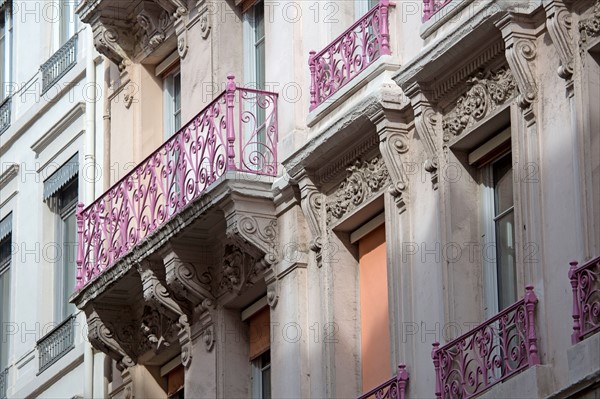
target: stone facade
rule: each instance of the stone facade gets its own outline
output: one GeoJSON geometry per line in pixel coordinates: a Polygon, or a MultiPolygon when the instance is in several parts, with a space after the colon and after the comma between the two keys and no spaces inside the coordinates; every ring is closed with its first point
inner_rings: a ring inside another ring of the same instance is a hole
{"type": "MultiPolygon", "coordinates": [[[[277,93],[277,175],[226,167],[199,196],[182,207],[173,198],[174,210],[155,229],[151,220],[119,240],[136,243],[127,251],[92,255],[97,272],[84,276],[87,264],[78,258],[81,284],[71,299],[87,316],[90,343],[111,360],[106,372],[108,397],[169,397],[173,369],[183,368],[185,397],[257,397],[257,358],[252,353],[255,311],[268,306],[271,397],[356,397],[374,387],[363,386],[363,360],[370,354],[361,330],[361,272],[366,269],[359,243],[374,229],[384,224],[387,271],[389,357],[381,383],[395,376],[406,385],[406,397],[443,397],[454,380],[435,378],[451,366],[439,363],[439,353],[506,309],[515,311],[514,329],[526,328],[515,347],[492,347],[491,353],[504,360],[489,361],[484,368],[511,378],[486,375],[475,392],[482,397],[573,397],[595,394],[600,378],[597,332],[572,345],[573,286],[568,274],[570,260],[584,263],[600,255],[600,190],[599,3],[587,0],[535,2],[449,1],[423,23],[420,4],[380,2],[361,20],[365,2],[282,2],[159,0],[147,1],[85,0],[78,5],[79,16],[93,32],[96,49],[111,61],[103,64],[105,87],[115,94],[105,99],[102,166],[121,165],[115,174],[105,174],[96,204],[113,205],[100,195],[124,177],[152,189],[155,176],[136,172],[165,141],[167,79],[171,71],[180,71],[182,122],[218,108],[212,100],[246,86],[277,93]],[[370,52],[352,66],[363,69],[347,82],[336,76],[336,89],[321,104],[314,92],[331,88],[314,78],[328,76],[321,52],[308,65],[310,51],[325,48],[358,19],[364,36],[377,29],[380,53],[370,52]],[[255,64],[257,6],[264,11],[264,80],[251,74],[255,64]],[[501,197],[495,165],[509,155],[509,196],[501,197]],[[508,244],[511,262],[501,264],[501,236],[508,244]],[[511,202],[508,209],[495,210],[500,200],[511,202]],[[143,228],[150,232],[139,242],[135,241],[143,228]],[[502,303],[508,297],[522,308],[502,303]],[[511,223],[499,224],[509,214],[511,223]],[[510,287],[499,280],[510,277],[510,287]]],[[[87,220],[80,216],[80,237],[97,246],[83,227],[87,220]]],[[[180,201],[187,184],[168,191],[180,201]]],[[[497,331],[510,332],[506,320],[497,331]]],[[[178,136],[193,130],[188,123],[178,136]]],[[[243,116],[237,131],[243,137],[243,116]]]]}

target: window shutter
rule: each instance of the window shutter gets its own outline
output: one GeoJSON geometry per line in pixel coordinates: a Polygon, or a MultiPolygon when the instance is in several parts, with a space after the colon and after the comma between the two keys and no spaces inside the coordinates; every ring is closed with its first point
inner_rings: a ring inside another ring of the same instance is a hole
{"type": "Polygon", "coordinates": [[[184,381],[185,375],[183,366],[180,365],[171,371],[167,376],[167,396],[170,397],[179,391],[184,387],[184,381]]]}
{"type": "Polygon", "coordinates": [[[250,360],[253,360],[265,352],[270,348],[270,309],[267,305],[249,318],[249,331],[250,345],[249,356],[250,360]]]}

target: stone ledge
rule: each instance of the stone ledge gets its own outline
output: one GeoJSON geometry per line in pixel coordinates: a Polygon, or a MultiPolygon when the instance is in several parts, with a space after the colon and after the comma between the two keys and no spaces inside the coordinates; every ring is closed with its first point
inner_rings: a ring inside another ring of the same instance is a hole
{"type": "Polygon", "coordinates": [[[494,386],[490,389],[477,397],[483,399],[513,398],[526,399],[536,399],[548,396],[554,389],[554,379],[552,375],[552,368],[548,365],[540,365],[529,368],[507,380],[494,386]]]}

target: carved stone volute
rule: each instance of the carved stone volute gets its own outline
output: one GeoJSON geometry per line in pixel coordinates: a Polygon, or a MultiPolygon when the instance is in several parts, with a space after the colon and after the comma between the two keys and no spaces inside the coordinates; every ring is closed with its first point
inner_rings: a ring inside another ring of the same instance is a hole
{"type": "Polygon", "coordinates": [[[501,31],[505,42],[505,53],[507,61],[512,72],[519,91],[518,102],[519,106],[529,114],[533,116],[531,105],[536,100],[538,92],[538,85],[535,73],[535,67],[534,62],[537,52],[535,30],[532,24],[522,15],[516,15],[509,13],[499,21],[495,23],[501,31]]]}
{"type": "Polygon", "coordinates": [[[566,7],[564,2],[560,0],[553,0],[544,4],[547,17],[546,25],[550,36],[560,58],[560,65],[558,69],[558,75],[562,78],[568,80],[572,77],[574,66],[573,64],[574,60],[573,38],[571,33],[572,21],[571,13],[566,7]]]}
{"type": "Polygon", "coordinates": [[[413,83],[406,89],[406,95],[410,97],[414,113],[415,127],[417,133],[422,142],[428,157],[423,165],[425,170],[431,174],[431,178],[434,188],[437,188],[438,176],[438,166],[439,168],[438,155],[439,147],[437,130],[439,126],[437,114],[432,105],[428,99],[428,91],[426,90],[417,83],[413,83]]]}

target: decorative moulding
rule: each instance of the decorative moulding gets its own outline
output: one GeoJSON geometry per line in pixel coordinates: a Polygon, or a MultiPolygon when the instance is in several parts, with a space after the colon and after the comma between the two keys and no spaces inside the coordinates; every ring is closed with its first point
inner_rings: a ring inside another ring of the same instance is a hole
{"type": "Polygon", "coordinates": [[[505,67],[493,71],[479,72],[467,80],[468,91],[458,98],[455,106],[445,115],[442,121],[443,135],[443,141],[448,142],[453,137],[461,135],[466,129],[481,121],[487,116],[491,114],[508,101],[512,100],[517,91],[511,70],[505,67]]]}
{"type": "Polygon", "coordinates": [[[327,224],[331,224],[335,220],[340,220],[347,214],[377,194],[383,188],[389,186],[390,182],[389,174],[386,166],[381,157],[376,157],[369,161],[356,160],[354,164],[347,168],[347,176],[330,198],[326,204],[327,224]]]}
{"type": "Polygon", "coordinates": [[[31,149],[36,153],[36,157],[52,142],[58,137],[76,120],[85,113],[85,108],[86,106],[84,102],[79,102],[69,110],[65,116],[63,117],[41,137],[36,142],[31,145],[31,149]]]}

